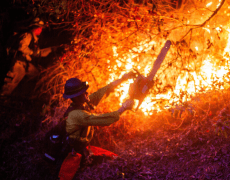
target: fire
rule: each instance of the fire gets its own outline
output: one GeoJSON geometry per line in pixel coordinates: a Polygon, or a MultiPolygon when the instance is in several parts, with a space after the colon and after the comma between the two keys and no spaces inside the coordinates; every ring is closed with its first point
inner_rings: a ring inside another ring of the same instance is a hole
{"type": "MultiPolygon", "coordinates": [[[[207,23],[206,25],[200,28],[201,29],[208,33],[209,40],[213,43],[215,43],[216,34],[221,34],[224,30],[227,34],[226,45],[222,53],[216,56],[217,52],[208,51],[210,53],[204,53],[207,48],[206,43],[198,39],[190,43],[191,50],[200,58],[202,63],[200,64],[198,69],[192,68],[196,63],[195,61],[183,67],[194,70],[183,71],[177,75],[174,83],[175,87],[171,90],[169,90],[163,94],[159,93],[158,94],[150,93],[144,100],[139,109],[146,115],[152,115],[154,111],[161,111],[163,107],[157,102],[161,100],[166,100],[168,103],[163,109],[165,109],[176,103],[182,103],[191,100],[191,97],[195,95],[201,91],[206,92],[215,88],[222,89],[226,88],[225,82],[230,81],[225,75],[229,72],[230,66],[229,58],[230,46],[230,23],[224,25],[220,24],[212,25],[207,23]],[[219,62],[224,59],[224,62],[221,66],[219,62]],[[218,86],[214,85],[214,81],[218,86]],[[186,94],[183,96],[180,94],[186,94]]],[[[128,53],[123,54],[118,51],[123,48],[118,45],[112,47],[113,53],[113,57],[116,63],[114,66],[110,66],[111,72],[110,77],[107,83],[109,83],[118,78],[121,78],[123,74],[127,73],[134,69],[138,70],[143,76],[148,76],[152,68],[154,61],[161,49],[160,44],[164,44],[163,40],[159,40],[144,41],[140,42],[134,48],[130,49],[128,53]],[[121,70],[119,76],[111,70],[117,70],[117,69],[121,70]],[[143,59],[142,54],[145,56],[143,59]]],[[[128,97],[129,99],[129,88],[133,80],[129,80],[118,87],[115,94],[119,99],[120,106],[128,97]]],[[[166,68],[167,63],[172,59],[176,51],[175,45],[172,45],[165,59],[156,75],[157,78],[165,72],[161,70],[162,66],[166,68]]],[[[207,1],[205,6],[211,10],[220,6],[222,0],[218,0],[214,1],[207,1]]],[[[198,24],[204,20],[200,20],[209,15],[205,14],[204,17],[198,18],[193,18],[198,20],[189,19],[186,20],[187,24],[197,22],[198,24]]],[[[229,13],[226,10],[225,14],[227,17],[229,13]]],[[[191,10],[187,10],[187,12],[192,14],[191,10]]],[[[171,76],[175,76],[172,73],[171,76]]]]}
{"type": "MultiPolygon", "coordinates": [[[[184,1],[182,8],[171,12],[165,4],[158,1],[160,5],[156,13],[149,9],[149,5],[131,4],[129,8],[120,7],[118,2],[110,6],[111,10],[103,14],[108,15],[102,18],[94,8],[88,8],[88,14],[97,12],[95,18],[89,18],[89,22],[84,22],[80,28],[84,28],[84,31],[76,30],[81,34],[74,39],[74,52],[70,51],[67,57],[62,58],[61,63],[57,62],[58,70],[60,66],[64,73],[56,73],[56,68],[49,77],[54,74],[59,78],[58,74],[64,81],[73,75],[86,78],[93,76],[92,84],[100,84],[102,80],[107,79],[107,84],[121,77],[134,69],[139,71],[143,75],[147,77],[150,72],[157,57],[162,47],[166,40],[171,40],[173,43],[154,79],[155,83],[149,94],[142,103],[139,109],[146,115],[151,115],[156,111],[160,111],[181,103],[188,101],[194,96],[201,91],[206,92],[215,88],[223,89],[226,88],[230,80],[228,76],[230,67],[230,23],[229,19],[230,13],[230,7],[226,0],[206,0],[192,2],[188,1],[184,1]],[[92,32],[88,41],[85,42],[88,32],[92,32]],[[131,11],[134,6],[139,7],[139,10],[131,11]],[[109,74],[108,78],[102,74],[109,74]],[[105,73],[100,71],[105,69],[105,73]]],[[[129,88],[133,80],[128,80],[120,85],[115,91],[115,95],[119,100],[120,106],[129,96],[129,88]]],[[[52,78],[53,83],[49,83],[48,88],[53,84],[59,83],[59,79],[52,78]]],[[[78,15],[76,21],[84,16],[78,15]]],[[[92,86],[91,85],[93,91],[97,88],[92,86]]]]}
{"type": "MultiPolygon", "coordinates": [[[[146,115],[152,115],[154,111],[160,111],[162,110],[159,106],[155,100],[159,100],[161,99],[168,100],[169,104],[173,102],[179,102],[180,99],[178,97],[181,92],[185,92],[190,96],[185,96],[182,98],[182,102],[189,101],[191,96],[200,91],[198,90],[205,89],[205,91],[211,90],[214,81],[220,82],[224,82],[224,76],[228,71],[230,63],[224,65],[220,67],[215,65],[215,57],[211,55],[207,55],[201,67],[199,72],[187,72],[183,75],[179,75],[176,81],[176,85],[173,91],[169,91],[165,94],[156,94],[158,95],[150,94],[148,95],[140,107],[141,111],[146,115]],[[187,81],[189,77],[193,77],[193,81],[187,81]],[[178,96],[172,96],[173,94],[178,96]]],[[[145,77],[150,72],[153,64],[154,63],[150,61],[140,62],[140,64],[144,62],[145,68],[141,68],[137,59],[138,64],[133,61],[138,56],[130,52],[130,53],[123,57],[116,60],[117,64],[116,66],[122,67],[122,62],[126,62],[125,66],[125,70],[121,72],[119,78],[124,74],[130,72],[133,68],[137,67],[138,70],[142,70],[141,72],[145,77]]],[[[129,98],[128,94],[130,85],[134,80],[129,80],[121,85],[116,91],[116,96],[119,97],[120,106],[125,99],[129,98]]],[[[150,50],[152,46],[157,43],[153,41],[148,43],[143,43],[135,49],[136,52],[140,52],[144,50],[146,53],[150,50]]],[[[222,56],[227,60],[230,58],[226,56],[230,50],[230,36],[228,36],[228,42],[222,56]]],[[[108,82],[111,82],[118,77],[113,73],[112,73],[108,82]]],[[[117,47],[113,47],[114,53],[114,57],[119,57],[119,54],[117,52],[117,47]]],[[[223,90],[223,84],[218,88],[223,90]]],[[[221,29],[217,26],[216,30],[218,31],[221,29]]],[[[198,52],[199,48],[196,46],[195,48],[198,52]]],[[[226,30],[230,33],[230,29],[226,30]]]]}
{"type": "Polygon", "coordinates": [[[212,5],[212,2],[210,2],[205,6],[208,7],[212,5]]]}

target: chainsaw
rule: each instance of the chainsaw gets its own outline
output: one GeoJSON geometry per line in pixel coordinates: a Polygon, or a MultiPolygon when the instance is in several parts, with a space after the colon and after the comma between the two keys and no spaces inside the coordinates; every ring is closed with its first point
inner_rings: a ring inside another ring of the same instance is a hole
{"type": "Polygon", "coordinates": [[[171,45],[171,41],[167,40],[163,48],[162,48],[160,53],[155,61],[151,71],[147,77],[144,76],[136,70],[135,69],[137,76],[136,78],[132,84],[130,84],[129,93],[130,99],[137,100],[139,101],[137,106],[134,111],[138,110],[138,109],[147,95],[149,91],[149,89],[151,89],[154,83],[153,79],[155,75],[160,67],[171,45]]]}

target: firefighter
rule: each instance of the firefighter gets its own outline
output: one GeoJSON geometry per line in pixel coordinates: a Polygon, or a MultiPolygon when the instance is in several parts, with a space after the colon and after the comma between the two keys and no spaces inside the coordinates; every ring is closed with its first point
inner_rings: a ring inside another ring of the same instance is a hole
{"type": "Polygon", "coordinates": [[[116,87],[124,81],[135,77],[134,73],[131,73],[124,74],[122,78],[115,81],[93,93],[88,96],[87,90],[89,86],[86,82],[83,82],[76,78],[72,78],[66,81],[65,87],[65,91],[63,97],[66,99],[71,99],[72,103],[67,111],[68,115],[66,122],[66,131],[72,135],[69,136],[70,140],[70,144],[74,149],[74,150],[82,155],[81,166],[84,162],[84,160],[89,154],[85,147],[89,144],[93,137],[93,126],[108,126],[117,121],[118,121],[120,116],[124,111],[132,109],[134,103],[133,100],[128,100],[124,102],[120,108],[116,111],[108,113],[102,114],[96,114],[90,113],[90,110],[94,109],[94,106],[97,106],[101,99],[105,96],[109,95],[109,93],[113,91],[116,87]],[[75,131],[75,133],[70,133],[75,131]]]}
{"type": "Polygon", "coordinates": [[[10,95],[24,77],[26,75],[30,77],[35,77],[39,72],[38,68],[36,66],[37,64],[35,59],[37,58],[44,57],[48,56],[49,54],[52,50],[51,48],[39,49],[38,44],[39,35],[41,34],[44,27],[44,22],[42,21],[38,18],[36,18],[31,26],[31,31],[24,33],[18,37],[17,34],[12,38],[20,38],[19,42],[15,43],[17,40],[9,47],[7,49],[7,55],[11,57],[13,53],[13,58],[9,60],[13,61],[13,63],[4,80],[4,84],[2,88],[1,95],[10,95]],[[18,48],[13,49],[15,48],[12,47],[16,44],[18,48]]]}

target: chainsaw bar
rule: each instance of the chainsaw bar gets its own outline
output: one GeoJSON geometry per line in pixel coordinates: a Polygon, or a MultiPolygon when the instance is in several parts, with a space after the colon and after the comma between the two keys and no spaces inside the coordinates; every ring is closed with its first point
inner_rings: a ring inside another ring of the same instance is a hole
{"type": "Polygon", "coordinates": [[[149,76],[145,77],[139,73],[138,72],[138,76],[136,79],[133,84],[130,85],[130,92],[129,90],[130,98],[133,99],[138,99],[139,101],[137,108],[136,106],[136,110],[139,108],[145,98],[148,93],[149,89],[152,87],[153,83],[153,79],[155,75],[160,67],[171,45],[171,41],[167,40],[165,44],[153,65],[151,72],[150,71],[149,76]]]}
{"type": "Polygon", "coordinates": [[[160,66],[165,58],[165,57],[167,53],[170,48],[171,44],[171,41],[169,40],[167,40],[164,46],[161,50],[161,51],[156,60],[154,63],[153,67],[148,77],[149,80],[153,80],[154,77],[156,73],[160,67],[160,66]]]}
{"type": "MultiPolygon", "coordinates": [[[[156,76],[155,75],[160,67],[163,61],[164,60],[167,53],[170,48],[171,44],[171,41],[169,40],[167,40],[164,46],[161,50],[161,51],[156,60],[154,63],[153,67],[148,77],[147,77],[150,82],[154,80],[152,79],[156,76]]],[[[145,94],[149,89],[149,87],[146,83],[142,89],[142,94],[145,94]]]]}

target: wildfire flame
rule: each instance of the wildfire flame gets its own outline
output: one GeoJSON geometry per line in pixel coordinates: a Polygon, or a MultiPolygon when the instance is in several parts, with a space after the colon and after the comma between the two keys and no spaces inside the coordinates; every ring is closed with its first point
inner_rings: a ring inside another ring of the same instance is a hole
{"type": "MultiPolygon", "coordinates": [[[[187,72],[182,75],[179,75],[176,81],[176,85],[173,91],[169,91],[164,94],[149,94],[145,99],[140,108],[145,115],[149,115],[153,114],[153,111],[159,111],[161,110],[156,101],[153,101],[153,99],[165,99],[169,101],[169,103],[175,102],[179,102],[180,99],[175,96],[172,99],[172,94],[179,96],[181,92],[186,92],[187,96],[182,98],[182,102],[186,101],[191,100],[191,96],[195,95],[197,93],[201,90],[207,91],[213,89],[213,82],[219,82],[219,90],[224,88],[223,82],[230,81],[230,79],[224,76],[229,72],[230,64],[229,60],[230,42],[230,31],[230,24],[226,27],[216,27],[216,31],[220,32],[224,28],[228,33],[227,44],[224,50],[221,58],[225,59],[227,63],[226,63],[221,66],[215,65],[216,57],[211,54],[206,54],[202,64],[199,71],[187,72]],[[193,81],[187,81],[188,77],[193,78],[193,81]]],[[[153,45],[158,45],[154,40],[150,42],[143,42],[129,53],[122,57],[121,58],[117,52],[118,47],[114,46],[113,49],[114,57],[117,58],[117,64],[113,67],[114,69],[121,66],[121,62],[125,62],[125,70],[121,72],[119,77],[112,73],[108,82],[111,82],[117,78],[119,78],[124,74],[137,67],[144,76],[147,76],[151,69],[154,62],[149,61],[139,62],[134,62],[134,59],[139,57],[132,51],[139,52],[147,52],[151,49],[153,45]],[[140,64],[144,64],[145,68],[141,69],[140,64]]],[[[128,98],[129,87],[133,80],[129,80],[121,85],[116,91],[116,96],[119,97],[120,105],[123,103],[126,98],[128,98]]],[[[199,43],[195,45],[194,49],[197,51],[204,47],[199,47],[199,43]]],[[[205,29],[208,33],[212,32],[208,25],[205,29]]],[[[209,2],[206,6],[207,7],[211,6],[213,2],[209,2]]],[[[171,56],[170,53],[166,56],[169,60],[171,56]]],[[[173,51],[173,47],[169,51],[173,51]]]]}

